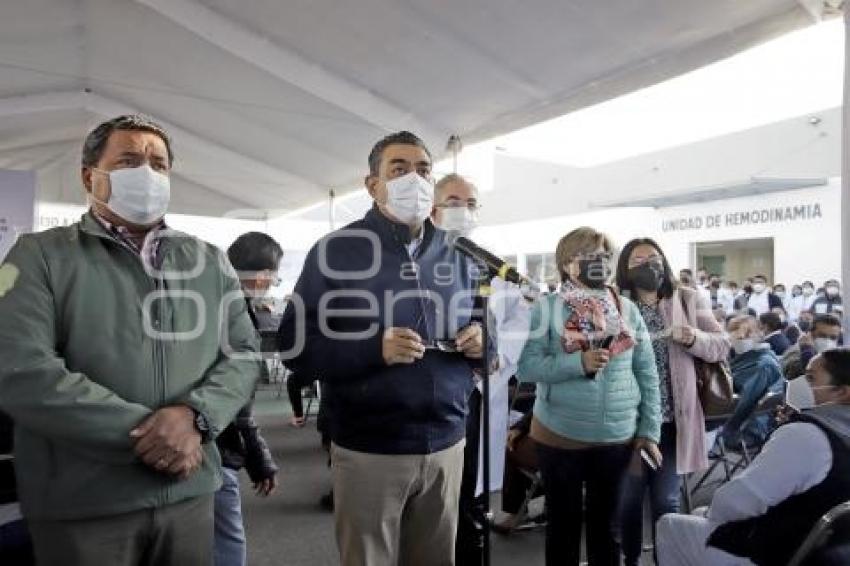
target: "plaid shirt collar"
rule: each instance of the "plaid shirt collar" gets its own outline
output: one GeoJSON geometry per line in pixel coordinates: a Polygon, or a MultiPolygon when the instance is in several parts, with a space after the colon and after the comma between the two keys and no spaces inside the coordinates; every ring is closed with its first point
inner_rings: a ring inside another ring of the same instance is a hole
{"type": "Polygon", "coordinates": [[[91,209],[92,215],[105,229],[113,238],[139,256],[145,264],[157,269],[161,267],[161,258],[159,254],[160,246],[163,234],[168,228],[163,219],[149,230],[145,236],[140,246],[137,239],[132,238],[129,231],[125,226],[115,225],[104,218],[93,209],[91,209]]]}

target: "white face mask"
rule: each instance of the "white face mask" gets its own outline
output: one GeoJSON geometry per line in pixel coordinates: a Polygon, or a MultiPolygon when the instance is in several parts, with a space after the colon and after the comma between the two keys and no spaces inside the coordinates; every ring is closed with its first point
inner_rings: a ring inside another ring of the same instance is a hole
{"type": "Polygon", "coordinates": [[[817,353],[821,353],[827,350],[833,349],[838,346],[838,341],[834,339],[824,338],[815,338],[813,341],[815,349],[817,353]]]}
{"type": "Polygon", "coordinates": [[[801,376],[788,382],[786,390],[786,404],[798,411],[813,408],[815,404],[814,392],[812,387],[805,376],[801,376]]]}
{"type": "Polygon", "coordinates": [[[830,286],[825,288],[825,292],[828,297],[833,297],[838,296],[839,292],[839,288],[834,286],[830,286]]]}
{"type": "Polygon", "coordinates": [[[758,283],[753,285],[753,291],[757,294],[761,294],[765,289],[765,285],[760,283],[758,283]]]}
{"type": "Polygon", "coordinates": [[[737,355],[742,355],[754,349],[755,345],[755,341],[750,338],[745,339],[737,339],[732,341],[732,346],[737,355]]]}
{"type": "Polygon", "coordinates": [[[465,206],[459,207],[448,207],[442,209],[440,228],[446,231],[460,234],[462,236],[469,236],[473,230],[477,227],[477,222],[469,208],[465,206]]]}
{"type": "Polygon", "coordinates": [[[807,288],[803,288],[802,293],[805,296],[810,296],[814,294],[814,290],[815,289],[806,287],[807,288]]]}
{"type": "Polygon", "coordinates": [[[386,186],[388,194],[386,208],[397,220],[405,224],[412,225],[420,224],[429,216],[433,207],[433,196],[434,188],[432,184],[414,171],[403,176],[387,181],[386,186]]]}
{"type": "Polygon", "coordinates": [[[107,172],[109,177],[111,192],[108,202],[102,203],[119,217],[133,224],[146,225],[154,223],[165,215],[170,201],[170,181],[168,176],[154,171],[148,164],[134,168],[117,169],[107,172]]]}
{"type": "MultiPolygon", "coordinates": [[[[814,391],[818,389],[832,389],[834,386],[821,386],[813,387],[809,382],[806,376],[801,376],[788,382],[786,389],[786,404],[799,412],[806,409],[811,409],[820,406],[816,401],[814,391]]],[[[820,405],[831,404],[831,402],[820,403],[820,405]]]]}

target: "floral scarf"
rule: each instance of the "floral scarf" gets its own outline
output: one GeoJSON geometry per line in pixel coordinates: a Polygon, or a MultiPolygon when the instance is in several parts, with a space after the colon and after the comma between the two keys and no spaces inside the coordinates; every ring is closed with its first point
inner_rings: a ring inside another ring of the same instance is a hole
{"type": "Polygon", "coordinates": [[[564,332],[562,336],[562,345],[566,353],[588,350],[597,347],[609,336],[614,337],[609,349],[613,357],[635,346],[634,336],[621,315],[619,298],[615,299],[616,291],[608,287],[599,290],[579,288],[570,282],[565,282],[558,295],[570,309],[569,317],[564,323],[564,332]]]}

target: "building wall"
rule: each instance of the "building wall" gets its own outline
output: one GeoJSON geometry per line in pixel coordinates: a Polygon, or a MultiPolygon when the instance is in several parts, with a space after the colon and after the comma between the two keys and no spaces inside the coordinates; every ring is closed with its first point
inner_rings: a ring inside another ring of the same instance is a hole
{"type": "Polygon", "coordinates": [[[694,189],[739,183],[752,177],[773,178],[824,178],[841,175],[841,107],[816,112],[818,123],[812,124],[809,116],[801,116],[769,125],[589,168],[578,168],[530,160],[508,155],[496,155],[494,190],[483,195],[482,221],[486,224],[507,224],[582,213],[616,202],[628,202],[651,196],[679,193],[694,189]]]}
{"type": "Polygon", "coordinates": [[[816,283],[840,276],[840,179],[832,178],[827,187],[806,189],[676,207],[658,209],[654,232],[674,266],[692,266],[691,244],[698,242],[713,242],[773,237],[774,241],[774,270],[776,281],[791,284],[810,278],[816,283]],[[806,206],[807,214],[797,219],[760,223],[744,223],[742,216],[729,216],[768,209],[782,209],[806,206]],[[664,220],[702,218],[702,228],[678,231],[664,230],[664,220]],[[709,217],[720,220],[719,225],[707,227],[709,217]]]}

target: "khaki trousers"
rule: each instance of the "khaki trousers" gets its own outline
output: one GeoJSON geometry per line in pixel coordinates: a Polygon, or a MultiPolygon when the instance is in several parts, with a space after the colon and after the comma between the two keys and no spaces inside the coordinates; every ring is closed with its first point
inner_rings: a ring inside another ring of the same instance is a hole
{"type": "Polygon", "coordinates": [[[208,495],[166,506],[89,519],[28,521],[38,566],[211,566],[213,553],[213,496],[208,495]]]}
{"type": "Polygon", "coordinates": [[[463,466],[464,440],[449,448],[429,455],[385,455],[356,452],[332,445],[332,462],[336,533],[342,566],[452,566],[454,562],[459,496],[463,466]]]}

